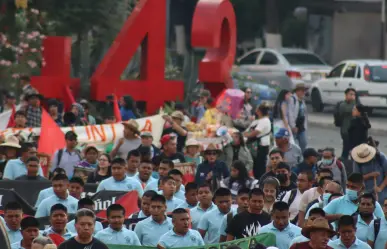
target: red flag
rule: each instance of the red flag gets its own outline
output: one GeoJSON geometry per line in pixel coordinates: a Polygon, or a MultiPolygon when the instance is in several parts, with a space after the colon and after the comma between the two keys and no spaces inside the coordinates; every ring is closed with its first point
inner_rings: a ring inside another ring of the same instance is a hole
{"type": "Polygon", "coordinates": [[[113,105],[114,115],[116,119],[116,122],[121,122],[122,120],[122,119],[118,103],[118,99],[116,95],[114,93],[113,95],[113,105]]]}
{"type": "MultiPolygon", "coordinates": [[[[125,209],[125,214],[127,217],[134,213],[139,211],[138,205],[138,195],[137,191],[131,191],[126,194],[120,197],[115,203],[115,204],[119,204],[123,206],[125,209]]],[[[105,219],[107,218],[106,211],[107,210],[103,210],[99,212],[98,212],[96,216],[100,218],[105,219]]]]}
{"type": "Polygon", "coordinates": [[[7,127],[7,128],[11,128],[15,126],[16,125],[15,121],[15,117],[16,109],[15,105],[13,105],[11,115],[8,122],[7,127]]]}
{"type": "Polygon", "coordinates": [[[39,141],[38,146],[38,152],[47,154],[51,156],[57,150],[65,147],[66,145],[64,134],[60,128],[47,112],[45,109],[42,109],[41,128],[39,141]]]}
{"type": "Polygon", "coordinates": [[[70,111],[71,109],[72,104],[75,103],[76,103],[71,90],[69,86],[66,86],[65,89],[64,102],[64,106],[66,111],[70,111]]]}

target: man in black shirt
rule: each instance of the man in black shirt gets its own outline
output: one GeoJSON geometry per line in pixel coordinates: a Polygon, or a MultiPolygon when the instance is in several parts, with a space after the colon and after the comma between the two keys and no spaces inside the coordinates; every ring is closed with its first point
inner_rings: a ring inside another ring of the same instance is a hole
{"type": "Polygon", "coordinates": [[[270,223],[271,219],[270,215],[263,211],[264,203],[264,194],[262,190],[258,188],[255,188],[250,191],[249,198],[249,206],[247,211],[235,215],[231,221],[227,226],[226,232],[227,234],[227,241],[249,237],[254,236],[258,234],[261,227],[270,223]]]}
{"type": "Polygon", "coordinates": [[[183,154],[179,152],[177,152],[177,144],[176,137],[173,136],[169,134],[165,135],[161,138],[160,143],[161,143],[163,152],[158,156],[154,157],[152,161],[153,161],[156,166],[159,166],[160,162],[165,159],[168,159],[172,161],[175,165],[180,163],[184,163],[186,162],[183,154]]]}
{"type": "Polygon", "coordinates": [[[283,196],[289,191],[293,189],[298,188],[297,187],[296,183],[291,180],[291,176],[292,172],[290,171],[290,167],[287,163],[282,162],[280,163],[279,163],[275,171],[276,177],[280,183],[279,193],[277,197],[277,200],[282,200],[283,196]]]}
{"type": "Polygon", "coordinates": [[[27,170],[27,174],[25,175],[20,176],[14,179],[17,180],[22,180],[41,181],[48,181],[49,180],[39,175],[38,173],[40,165],[39,164],[39,158],[35,156],[31,156],[33,157],[29,157],[26,161],[27,170]]]}
{"type": "Polygon", "coordinates": [[[170,127],[163,130],[162,136],[163,135],[171,134],[177,137],[177,151],[179,152],[183,152],[183,150],[187,136],[188,133],[185,127],[182,126],[184,119],[184,114],[180,111],[175,111],[170,115],[172,116],[164,115],[163,117],[170,125],[170,127]]]}
{"type": "Polygon", "coordinates": [[[74,237],[62,243],[57,249],[109,249],[105,244],[98,240],[93,237],[94,228],[96,219],[95,215],[92,210],[86,209],[81,209],[77,211],[75,219],[75,225],[77,232],[77,236],[74,237]]]}

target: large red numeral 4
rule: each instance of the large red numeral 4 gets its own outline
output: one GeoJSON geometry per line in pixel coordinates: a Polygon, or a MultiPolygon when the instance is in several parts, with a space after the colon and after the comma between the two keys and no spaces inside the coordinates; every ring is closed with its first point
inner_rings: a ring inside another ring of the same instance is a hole
{"type": "Polygon", "coordinates": [[[233,88],[233,84],[230,73],[234,62],[236,51],[236,24],[235,13],[232,4],[227,0],[200,0],[197,5],[195,11],[192,24],[192,36],[191,40],[192,46],[197,47],[207,48],[207,51],[199,66],[199,80],[204,83],[206,88],[210,90],[213,96],[217,96],[224,88],[233,88]]]}
{"type": "Polygon", "coordinates": [[[123,27],[92,77],[91,82],[91,88],[92,98],[98,100],[105,100],[107,94],[115,93],[119,97],[125,94],[131,94],[136,101],[146,101],[147,105],[147,111],[149,114],[155,112],[166,100],[174,101],[178,98],[182,101],[184,94],[184,85],[182,81],[169,81],[165,80],[164,75],[165,66],[166,4],[166,0],[140,0],[132,13],[125,23],[123,27]],[[121,80],[120,77],[138,48],[141,44],[143,42],[142,50],[140,80],[121,80]]]}

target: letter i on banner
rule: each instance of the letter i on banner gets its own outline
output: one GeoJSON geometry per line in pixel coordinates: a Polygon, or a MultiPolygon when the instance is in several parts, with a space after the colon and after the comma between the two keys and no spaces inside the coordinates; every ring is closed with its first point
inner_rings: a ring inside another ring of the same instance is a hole
{"type": "Polygon", "coordinates": [[[165,101],[175,101],[179,98],[182,101],[184,93],[184,83],[181,81],[168,81],[164,79],[165,73],[166,27],[166,0],[140,0],[129,17],[107,53],[97,68],[91,80],[92,86],[92,97],[97,100],[105,100],[107,93],[113,93],[120,97],[127,94],[131,95],[136,101],[145,101],[147,114],[152,114],[158,110],[163,105],[165,101]],[[141,45],[141,65],[140,80],[121,80],[121,76],[140,45],[141,45]]]}
{"type": "Polygon", "coordinates": [[[233,82],[230,74],[235,57],[236,51],[236,22],[235,13],[232,5],[229,0],[200,0],[197,5],[194,14],[192,25],[191,45],[195,47],[207,48],[207,51],[199,66],[199,80],[204,83],[205,88],[211,91],[212,96],[216,97],[226,88],[233,88],[233,82]]]}

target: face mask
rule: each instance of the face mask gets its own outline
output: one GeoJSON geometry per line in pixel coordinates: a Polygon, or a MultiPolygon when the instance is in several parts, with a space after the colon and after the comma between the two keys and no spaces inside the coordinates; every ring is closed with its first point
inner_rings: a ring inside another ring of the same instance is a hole
{"type": "Polygon", "coordinates": [[[276,177],[281,184],[286,183],[287,179],[288,181],[288,176],[285,174],[276,174],[276,177]]]}
{"type": "Polygon", "coordinates": [[[346,195],[349,199],[349,200],[353,201],[357,199],[358,197],[358,192],[354,190],[348,189],[346,191],[346,195]]]}
{"type": "Polygon", "coordinates": [[[328,203],[328,201],[331,195],[331,193],[324,193],[322,197],[324,206],[326,206],[328,203]]]}
{"type": "Polygon", "coordinates": [[[322,159],[322,163],[325,165],[331,165],[333,163],[333,159],[322,159]]]}

